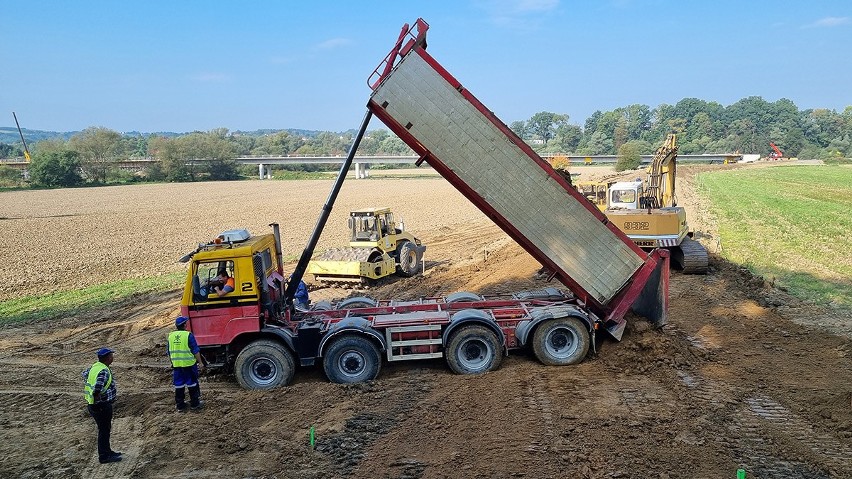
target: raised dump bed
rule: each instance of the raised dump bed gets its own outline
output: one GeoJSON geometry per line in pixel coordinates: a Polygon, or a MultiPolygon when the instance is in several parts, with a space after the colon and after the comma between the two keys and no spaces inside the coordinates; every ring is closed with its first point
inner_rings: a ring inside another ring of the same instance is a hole
{"type": "MultiPolygon", "coordinates": [[[[367,107],[425,160],[580,298],[595,307],[598,313],[610,317],[615,309],[620,313],[611,318],[621,323],[620,317],[626,309],[613,302],[618,298],[632,303],[636,297],[621,298],[636,281],[644,285],[650,272],[641,269],[653,270],[666,254],[649,255],[637,247],[592,204],[567,183],[559,174],[466,89],[426,51],[425,34],[428,26],[421,18],[411,27],[404,27],[396,44],[368,82],[373,90],[367,107]]],[[[656,322],[664,321],[664,306],[650,318],[656,322]]]]}

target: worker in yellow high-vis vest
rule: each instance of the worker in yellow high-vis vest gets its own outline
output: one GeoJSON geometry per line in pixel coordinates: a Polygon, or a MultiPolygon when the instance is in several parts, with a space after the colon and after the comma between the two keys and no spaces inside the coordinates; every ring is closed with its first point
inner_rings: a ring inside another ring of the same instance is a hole
{"type": "Polygon", "coordinates": [[[203,370],[205,365],[200,354],[200,349],[193,334],[185,329],[189,318],[182,316],[176,318],[175,323],[177,330],[170,333],[167,342],[167,350],[173,369],[173,382],[175,389],[175,396],[176,408],[178,412],[184,412],[188,409],[185,400],[185,387],[189,390],[190,401],[189,408],[195,410],[203,408],[203,403],[200,399],[199,372],[199,367],[203,370]]]}
{"type": "Polygon", "coordinates": [[[111,425],[113,414],[113,404],[117,395],[116,383],[109,367],[112,363],[114,351],[108,348],[102,348],[97,351],[98,361],[81,374],[85,381],[84,395],[89,413],[94,420],[98,429],[97,446],[100,463],[109,463],[121,461],[121,453],[112,450],[110,444],[111,425]]]}

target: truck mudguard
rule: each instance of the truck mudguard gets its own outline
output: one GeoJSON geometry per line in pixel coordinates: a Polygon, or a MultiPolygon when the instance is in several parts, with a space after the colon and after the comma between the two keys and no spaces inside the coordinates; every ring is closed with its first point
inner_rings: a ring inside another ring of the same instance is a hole
{"type": "Polygon", "coordinates": [[[496,333],[501,344],[506,352],[506,341],[505,334],[489,313],[483,310],[471,309],[463,309],[451,315],[449,324],[444,330],[442,337],[443,344],[446,345],[453,331],[466,324],[476,323],[484,325],[496,333]]]}
{"type": "Polygon", "coordinates": [[[574,317],[579,319],[586,325],[590,332],[593,332],[593,322],[586,313],[579,308],[573,305],[561,305],[557,306],[535,308],[530,310],[530,315],[531,319],[519,322],[515,332],[516,337],[520,345],[526,345],[529,333],[535,329],[541,322],[552,319],[570,317],[574,317]]]}
{"type": "Polygon", "coordinates": [[[333,323],[320,342],[317,353],[318,357],[322,357],[326,346],[330,340],[343,334],[352,333],[363,335],[378,342],[381,351],[386,351],[387,347],[385,337],[373,328],[371,322],[361,317],[347,317],[336,323],[333,323]]]}

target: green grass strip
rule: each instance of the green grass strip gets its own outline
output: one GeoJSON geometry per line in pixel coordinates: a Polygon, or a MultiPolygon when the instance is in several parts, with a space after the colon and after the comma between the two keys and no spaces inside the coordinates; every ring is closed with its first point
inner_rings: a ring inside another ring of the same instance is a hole
{"type": "Polygon", "coordinates": [[[753,272],[786,289],[794,295],[806,300],[843,307],[852,307],[852,251],[849,238],[852,226],[852,168],[845,166],[788,166],[706,173],[697,176],[701,194],[710,200],[712,210],[717,219],[723,255],[728,260],[744,265],[753,272]]]}
{"type": "Polygon", "coordinates": [[[126,299],[136,294],[163,292],[180,288],[185,277],[183,273],[172,273],[164,276],[136,279],[129,279],[97,285],[76,290],[54,292],[46,295],[32,296],[7,300],[0,303],[0,325],[52,319],[81,314],[107,306],[114,302],[126,299]]]}

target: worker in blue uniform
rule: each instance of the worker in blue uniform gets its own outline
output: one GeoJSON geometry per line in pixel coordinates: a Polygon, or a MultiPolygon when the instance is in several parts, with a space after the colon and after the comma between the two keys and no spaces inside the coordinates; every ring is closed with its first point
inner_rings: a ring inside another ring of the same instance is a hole
{"type": "Polygon", "coordinates": [[[185,389],[189,390],[190,401],[189,409],[196,410],[203,408],[203,403],[200,398],[199,369],[204,370],[205,365],[200,354],[200,349],[194,336],[191,332],[186,330],[186,325],[190,318],[183,316],[176,317],[175,325],[177,329],[169,334],[167,342],[167,352],[173,368],[173,382],[175,390],[175,396],[176,408],[178,412],[184,412],[188,409],[185,400],[185,389]]]}

